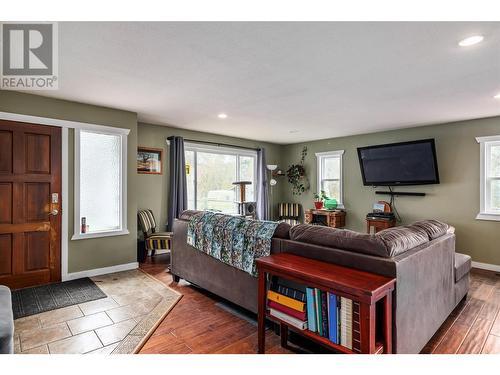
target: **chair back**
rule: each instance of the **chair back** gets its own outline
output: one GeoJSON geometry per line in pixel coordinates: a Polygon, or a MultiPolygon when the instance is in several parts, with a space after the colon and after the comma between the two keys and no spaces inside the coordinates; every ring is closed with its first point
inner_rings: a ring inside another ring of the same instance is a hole
{"type": "Polygon", "coordinates": [[[279,203],[279,218],[282,219],[297,219],[297,221],[300,217],[300,207],[301,205],[297,203],[279,203]]]}
{"type": "Polygon", "coordinates": [[[144,209],[146,210],[140,210],[138,213],[138,218],[139,224],[143,233],[146,234],[150,231],[155,234],[156,228],[156,223],[152,210],[148,209],[144,209]]]}

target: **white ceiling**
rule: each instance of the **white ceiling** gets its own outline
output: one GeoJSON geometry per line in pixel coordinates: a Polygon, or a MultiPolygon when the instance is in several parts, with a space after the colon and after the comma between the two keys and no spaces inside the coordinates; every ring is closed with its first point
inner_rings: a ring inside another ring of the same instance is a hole
{"type": "Polygon", "coordinates": [[[500,23],[401,23],[342,23],[338,22],[324,23],[130,23],[78,23],[59,23],[59,47],[60,87],[58,91],[33,93],[59,98],[129,110],[138,113],[140,121],[239,137],[279,143],[290,143],[458,120],[500,115],[500,100],[491,98],[500,91],[500,23]],[[467,48],[458,47],[457,41],[477,33],[485,35],[484,43],[467,48]],[[226,120],[216,118],[219,112],[228,113],[226,120]]]}

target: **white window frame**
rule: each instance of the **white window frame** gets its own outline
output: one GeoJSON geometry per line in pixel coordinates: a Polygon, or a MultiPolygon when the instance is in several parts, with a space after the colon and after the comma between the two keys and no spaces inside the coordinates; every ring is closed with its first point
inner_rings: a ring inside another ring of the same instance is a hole
{"type": "MultiPolygon", "coordinates": [[[[197,210],[197,152],[205,152],[226,155],[232,155],[236,156],[236,168],[237,172],[236,181],[240,181],[240,156],[249,157],[254,158],[254,181],[252,181],[254,189],[254,199],[256,202],[258,193],[257,184],[257,151],[255,150],[225,146],[212,145],[192,142],[185,142],[184,147],[185,151],[194,151],[194,164],[192,173],[194,173],[194,209],[197,210]]],[[[169,141],[167,141],[168,145],[169,141]]]]}
{"type": "Polygon", "coordinates": [[[325,159],[334,157],[339,159],[340,163],[340,175],[338,180],[340,184],[338,204],[337,207],[344,209],[343,188],[343,155],[346,150],[338,150],[336,151],[320,152],[315,154],[317,159],[317,191],[319,192],[321,189],[323,181],[337,181],[337,179],[327,179],[323,178],[324,172],[324,163],[325,159]]]}
{"type": "Polygon", "coordinates": [[[119,128],[102,130],[84,129],[75,129],[74,158],[74,233],[71,240],[76,240],[114,236],[130,234],[127,227],[127,141],[128,129],[123,129],[119,128]],[[120,205],[121,209],[120,216],[120,227],[115,230],[99,231],[87,233],[80,233],[81,228],[80,217],[80,139],[82,131],[100,134],[119,136],[121,143],[120,174],[120,205]]]}
{"type": "Polygon", "coordinates": [[[488,177],[490,150],[492,146],[500,145],[500,135],[497,136],[477,137],[476,140],[480,145],[480,211],[476,218],[476,219],[481,220],[500,221],[500,210],[495,210],[490,208],[488,199],[489,195],[489,185],[488,180],[491,179],[500,180],[499,177],[488,177]]]}

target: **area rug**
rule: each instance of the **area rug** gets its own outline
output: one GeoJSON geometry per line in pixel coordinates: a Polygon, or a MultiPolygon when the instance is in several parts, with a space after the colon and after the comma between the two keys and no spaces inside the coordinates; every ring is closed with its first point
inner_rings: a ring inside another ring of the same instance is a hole
{"type": "Polygon", "coordinates": [[[137,354],[158,326],[181,298],[181,294],[139,269],[92,277],[91,280],[106,294],[107,298],[92,301],[50,311],[15,320],[14,353],[33,354],[137,354]]]}
{"type": "Polygon", "coordinates": [[[182,298],[182,294],[168,287],[163,283],[152,276],[141,270],[140,271],[152,281],[157,285],[148,284],[158,293],[162,296],[160,301],[129,333],[118,345],[112,352],[111,354],[137,354],[142,348],[153,333],[160,324],[167,316],[170,311],[174,308],[178,301],[182,298]]]}
{"type": "Polygon", "coordinates": [[[12,302],[14,317],[16,319],[82,303],[96,300],[108,297],[89,277],[75,280],[15,290],[12,293],[12,302]]]}

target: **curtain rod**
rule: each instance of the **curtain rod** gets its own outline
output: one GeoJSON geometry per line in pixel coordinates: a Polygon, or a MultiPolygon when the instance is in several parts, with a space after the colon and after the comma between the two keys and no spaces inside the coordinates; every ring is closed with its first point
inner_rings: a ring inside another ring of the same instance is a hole
{"type": "Polygon", "coordinates": [[[185,142],[190,143],[198,143],[202,144],[213,145],[221,147],[228,147],[242,149],[256,151],[260,150],[258,148],[254,148],[242,146],[228,144],[216,142],[202,141],[190,139],[184,139],[185,142]]]}

